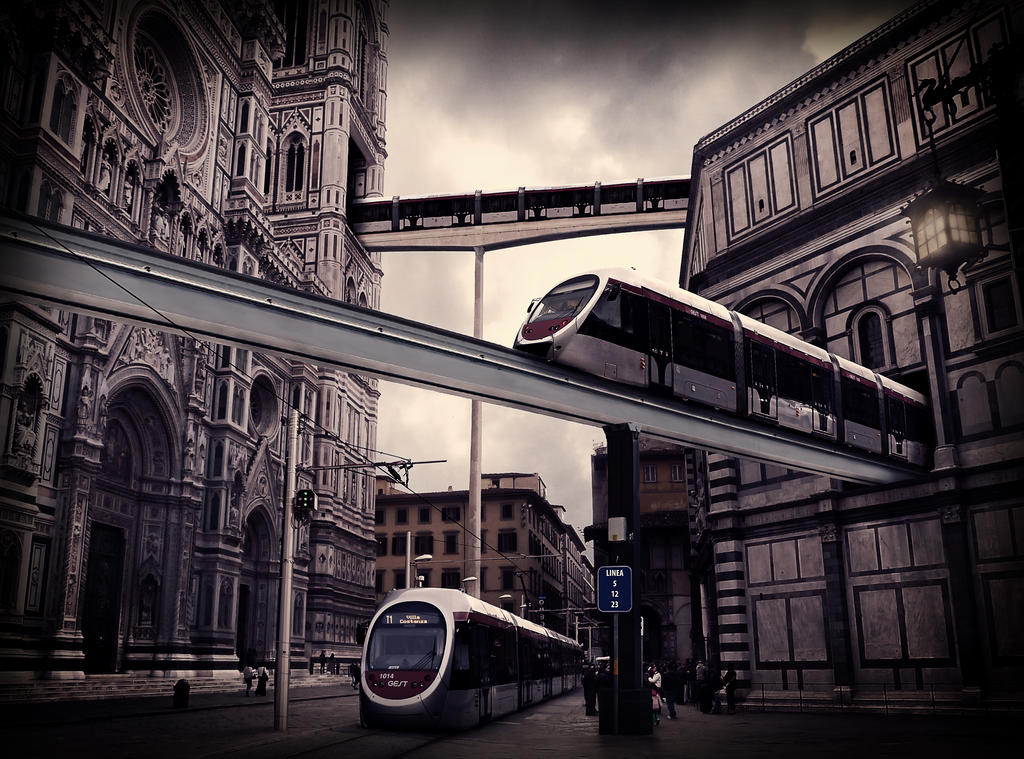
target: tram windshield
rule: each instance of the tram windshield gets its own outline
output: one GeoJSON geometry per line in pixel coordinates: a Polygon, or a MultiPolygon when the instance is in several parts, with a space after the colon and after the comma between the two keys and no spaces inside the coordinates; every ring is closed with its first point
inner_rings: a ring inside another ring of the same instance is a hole
{"type": "Polygon", "coordinates": [[[436,671],[440,666],[446,635],[445,621],[439,609],[431,604],[420,602],[402,602],[389,608],[377,618],[367,641],[367,670],[407,669],[436,671]]]}
{"type": "Polygon", "coordinates": [[[573,318],[589,300],[598,285],[597,277],[590,275],[585,275],[567,281],[555,287],[543,298],[528,323],[552,320],[562,318],[573,318]]]}

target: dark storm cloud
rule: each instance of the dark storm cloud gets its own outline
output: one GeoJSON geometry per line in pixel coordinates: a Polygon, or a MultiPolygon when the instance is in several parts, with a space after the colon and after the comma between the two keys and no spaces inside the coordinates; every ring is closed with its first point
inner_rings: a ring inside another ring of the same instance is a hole
{"type": "Polygon", "coordinates": [[[558,146],[546,156],[550,173],[565,182],[593,180],[585,171],[596,153],[613,152],[635,177],[688,173],[693,145],[701,136],[767,96],[867,30],[862,22],[854,37],[841,37],[841,29],[852,20],[867,19],[879,24],[902,7],[898,0],[834,3],[804,1],[786,4],[730,1],[701,3],[611,2],[529,2],[501,3],[398,0],[391,8],[391,76],[417,82],[416,93],[452,122],[471,132],[484,132],[511,151],[545,150],[551,120],[566,112],[586,125],[586,142],[558,146]],[[808,48],[808,40],[831,30],[839,32],[834,49],[824,52],[808,48]]]}

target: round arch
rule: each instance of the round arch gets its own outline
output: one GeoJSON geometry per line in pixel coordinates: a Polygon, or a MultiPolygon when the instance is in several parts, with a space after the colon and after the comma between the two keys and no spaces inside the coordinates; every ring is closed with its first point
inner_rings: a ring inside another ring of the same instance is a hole
{"type": "Polygon", "coordinates": [[[928,272],[918,272],[914,261],[906,251],[897,246],[873,245],[867,246],[841,258],[822,269],[812,281],[808,291],[807,304],[807,314],[810,321],[809,327],[824,327],[824,312],[827,298],[836,284],[847,271],[857,265],[879,259],[886,260],[900,267],[909,277],[914,288],[919,287],[927,282],[928,272]]]}
{"type": "Polygon", "coordinates": [[[794,314],[796,322],[795,326],[798,332],[802,332],[810,327],[807,311],[804,303],[796,293],[788,289],[779,287],[771,287],[747,296],[734,305],[731,310],[748,315],[751,309],[763,303],[781,302],[794,314]]]}

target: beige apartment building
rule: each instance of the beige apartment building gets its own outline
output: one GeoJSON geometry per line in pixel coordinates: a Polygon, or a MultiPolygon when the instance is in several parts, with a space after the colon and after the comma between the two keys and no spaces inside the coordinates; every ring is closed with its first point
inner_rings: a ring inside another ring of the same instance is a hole
{"type": "Polygon", "coordinates": [[[452,490],[420,494],[403,492],[388,478],[378,478],[375,517],[377,552],[375,587],[378,603],[390,590],[420,584],[424,587],[464,588],[479,595],[481,599],[565,633],[575,634],[576,616],[594,605],[593,566],[583,552],[586,547],[575,529],[564,521],[564,507],[548,502],[545,485],[539,473],[498,473],[482,475],[480,527],[480,570],[474,581],[468,574],[466,512],[469,502],[469,490],[452,490]]]}

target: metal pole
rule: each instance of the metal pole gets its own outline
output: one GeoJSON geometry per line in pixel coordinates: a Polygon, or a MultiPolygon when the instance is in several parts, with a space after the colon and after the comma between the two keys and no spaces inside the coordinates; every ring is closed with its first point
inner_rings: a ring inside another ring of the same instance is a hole
{"type": "Polygon", "coordinates": [[[275,716],[274,720],[275,730],[287,732],[287,715],[292,613],[291,606],[293,571],[293,536],[292,517],[295,488],[298,427],[298,410],[292,407],[288,422],[288,451],[283,512],[281,556],[281,574],[279,600],[277,661],[274,690],[275,716]]]}
{"type": "MultiPolygon", "coordinates": [[[[481,448],[482,406],[480,400],[475,399],[471,401],[471,426],[468,510],[466,517],[465,563],[466,567],[464,576],[480,577],[480,544],[479,540],[481,501],[481,448]]],[[[474,278],[474,318],[473,337],[483,338],[483,288],[484,282],[483,265],[485,249],[480,245],[474,248],[475,255],[474,278]]],[[[481,582],[476,582],[470,592],[479,599],[481,582]]]]}
{"type": "Polygon", "coordinates": [[[617,735],[619,732],[619,691],[620,687],[619,676],[619,614],[613,614],[613,654],[612,669],[613,691],[613,728],[612,733],[617,735]]]}

